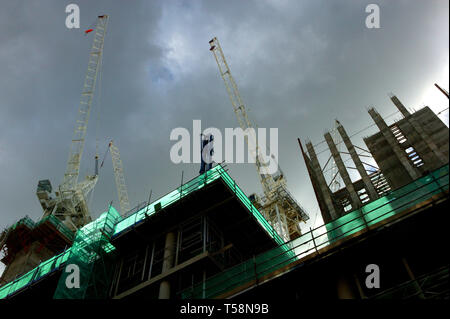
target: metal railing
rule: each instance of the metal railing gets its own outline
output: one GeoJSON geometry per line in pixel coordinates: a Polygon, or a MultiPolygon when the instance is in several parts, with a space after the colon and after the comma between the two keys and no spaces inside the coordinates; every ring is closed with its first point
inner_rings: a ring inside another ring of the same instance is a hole
{"type": "Polygon", "coordinates": [[[113,237],[115,237],[124,232],[129,230],[133,227],[141,222],[147,217],[171,205],[191,193],[220,178],[225,182],[230,189],[263,227],[272,238],[279,244],[283,244],[284,242],[281,238],[267,221],[251,202],[244,193],[230,176],[222,165],[218,165],[213,168],[183,184],[174,190],[148,205],[146,205],[125,218],[117,224],[113,237]]]}
{"type": "MultiPolygon", "coordinates": [[[[203,283],[193,286],[178,293],[184,298],[194,298],[203,297],[210,298],[218,296],[234,288],[254,280],[258,281],[262,277],[308,255],[314,251],[321,255],[320,249],[347,237],[351,234],[366,229],[382,220],[399,213],[412,206],[443,192],[448,192],[448,165],[447,165],[405,186],[386,195],[382,199],[389,198],[384,203],[364,212],[364,208],[375,203],[372,202],[355,211],[349,213],[336,220],[313,229],[294,240],[286,243],[282,242],[278,247],[258,255],[251,259],[230,268],[209,278],[203,283]],[[385,207],[389,208],[370,219],[370,215],[385,207]],[[400,202],[396,207],[392,208],[393,204],[400,202]],[[355,218],[345,219],[353,214],[355,218]],[[344,219],[341,224],[336,225],[338,221],[344,219]],[[408,200],[402,203],[404,199],[408,200]]],[[[214,180],[221,177],[253,215],[265,228],[275,239],[280,238],[222,167],[217,166],[215,172],[208,171],[211,175],[201,175],[180,187],[180,193],[186,192],[184,196],[214,180]]],[[[0,299],[5,298],[60,268],[67,260],[71,252],[71,247],[62,253],[47,260],[31,271],[0,288],[0,299]]],[[[83,227],[87,229],[99,223],[108,228],[111,233],[115,228],[113,224],[98,220],[83,227]]],[[[164,208],[177,200],[172,199],[166,203],[164,208]]],[[[116,225],[124,220],[114,223],[116,225]]]]}
{"type": "Polygon", "coordinates": [[[367,230],[373,225],[389,217],[402,212],[408,208],[448,189],[448,164],[430,174],[419,179],[383,197],[385,203],[363,212],[363,208],[371,204],[371,203],[336,220],[313,229],[294,240],[269,251],[260,254],[251,259],[230,268],[209,278],[203,282],[178,292],[182,298],[211,298],[219,296],[246,283],[257,282],[261,277],[281,268],[310,254],[314,251],[321,254],[320,249],[336,242],[362,230],[367,230]],[[337,225],[337,221],[352,215],[356,216],[337,225]],[[401,203],[394,208],[391,207],[397,203],[401,203]],[[375,213],[381,211],[380,215],[375,213]],[[437,173],[438,177],[433,176],[437,173]]]}

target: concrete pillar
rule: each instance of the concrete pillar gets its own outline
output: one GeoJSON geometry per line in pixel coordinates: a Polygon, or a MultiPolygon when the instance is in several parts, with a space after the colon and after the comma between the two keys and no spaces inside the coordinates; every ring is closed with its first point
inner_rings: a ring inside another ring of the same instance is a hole
{"type": "Polygon", "coordinates": [[[419,173],[416,170],[411,164],[408,159],[406,154],[400,147],[394,135],[391,130],[379,114],[374,108],[370,108],[368,112],[371,116],[375,123],[386,140],[389,144],[392,150],[411,178],[414,180],[420,177],[419,173]]]}
{"type": "Polygon", "coordinates": [[[390,98],[391,100],[397,108],[402,114],[405,118],[409,116],[410,114],[408,110],[406,108],[401,102],[395,95],[394,95],[390,96],[390,98]]]}
{"type": "Polygon", "coordinates": [[[160,283],[159,298],[160,299],[170,299],[170,282],[166,280],[165,280],[160,283]]]}
{"type": "Polygon", "coordinates": [[[335,210],[331,196],[330,191],[328,187],[321,168],[314,150],[313,146],[310,142],[306,144],[307,148],[310,158],[312,167],[314,171],[317,178],[317,182],[319,186],[327,208],[332,220],[339,218],[335,210]]]}
{"type": "Polygon", "coordinates": [[[361,207],[361,202],[355,190],[354,186],[346,169],[342,159],[332,138],[328,131],[324,136],[338,169],[339,173],[343,180],[347,190],[350,196],[352,207],[354,209],[361,207]]]}
{"type": "MultiPolygon", "coordinates": [[[[174,263],[175,253],[175,232],[169,232],[166,236],[164,254],[164,258],[162,268],[162,274],[163,274],[173,267],[174,263]]],[[[159,299],[170,299],[170,282],[167,280],[165,280],[160,283],[159,299]]]]}
{"type": "Polygon", "coordinates": [[[413,127],[420,137],[423,140],[430,150],[435,156],[436,160],[443,164],[447,163],[447,159],[445,156],[431,139],[430,137],[424,130],[414,117],[410,116],[411,114],[407,111],[405,107],[395,95],[391,96],[392,101],[407,120],[413,127]]]}
{"type": "Polygon", "coordinates": [[[354,146],[351,141],[343,126],[337,121],[338,125],[337,128],[352,159],[355,164],[358,171],[360,175],[366,189],[369,197],[372,201],[378,198],[378,195],[361,161],[356,151],[354,146]]]}
{"type": "Polygon", "coordinates": [[[338,278],[337,283],[337,293],[338,299],[356,299],[356,296],[352,287],[351,282],[346,276],[342,276],[338,278]]]}

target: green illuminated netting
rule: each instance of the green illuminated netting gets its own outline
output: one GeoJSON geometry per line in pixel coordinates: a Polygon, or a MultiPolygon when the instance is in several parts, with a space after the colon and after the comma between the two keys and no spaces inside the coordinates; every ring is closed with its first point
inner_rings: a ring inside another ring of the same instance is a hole
{"type": "Polygon", "coordinates": [[[449,181],[449,166],[447,165],[379,199],[364,206],[360,209],[349,213],[338,219],[311,231],[290,242],[264,253],[209,278],[204,282],[195,285],[181,292],[181,298],[214,298],[230,290],[253,280],[261,279],[261,277],[282,267],[336,241],[363,229],[367,225],[373,225],[428,199],[448,189],[449,181]]]}
{"type": "Polygon", "coordinates": [[[331,222],[326,225],[330,242],[340,239],[343,235],[348,236],[363,229],[366,223],[370,226],[382,220],[392,216],[429,198],[443,191],[443,189],[448,189],[449,177],[449,166],[446,165],[428,175],[417,180],[403,187],[393,191],[387,195],[374,201],[331,222]]]}
{"type": "Polygon", "coordinates": [[[68,257],[70,253],[70,248],[68,250],[45,261],[40,264],[35,268],[29,271],[29,272],[13,281],[1,287],[0,288],[0,299],[4,299],[9,295],[11,295],[22,288],[25,287],[33,282],[37,281],[56,270],[67,261],[68,257]]]}
{"type": "Polygon", "coordinates": [[[39,227],[41,225],[48,221],[50,223],[54,225],[57,230],[63,234],[72,241],[74,237],[74,233],[66,226],[56,217],[55,216],[50,214],[36,223],[31,219],[27,216],[21,219],[10,227],[10,231],[15,229],[21,225],[24,225],[31,229],[35,229],[39,227]]]}
{"type": "Polygon", "coordinates": [[[35,224],[35,222],[27,216],[25,216],[25,217],[21,219],[11,226],[10,229],[13,230],[17,228],[19,226],[23,224],[24,225],[25,225],[31,229],[34,228],[35,224]]]}
{"type": "Polygon", "coordinates": [[[155,207],[163,208],[175,202],[189,194],[197,190],[219,178],[225,181],[226,185],[236,194],[239,199],[252,214],[274,240],[281,246],[284,242],[283,240],[254,206],[244,193],[235,182],[221,166],[217,165],[215,167],[190,181],[166,195],[124,219],[116,225],[113,237],[132,226],[137,224],[143,221],[147,215],[149,216],[155,213],[155,207]]]}
{"type": "MultiPolygon", "coordinates": [[[[113,251],[114,248],[105,237],[109,235],[113,232],[114,226],[120,218],[119,214],[112,206],[109,211],[104,213],[96,220],[86,225],[78,231],[72,247],[62,253],[51,258],[43,262],[33,269],[22,276],[0,288],[0,299],[4,299],[32,283],[37,281],[68,263],[78,263],[80,267],[80,278],[91,278],[92,269],[90,267],[101,256],[113,251]]],[[[65,281],[65,276],[64,272],[60,279],[54,298],[70,298],[71,295],[76,299],[79,295],[72,293],[77,290],[85,296],[88,287],[83,286],[82,289],[76,289],[70,294],[64,295],[65,291],[59,287],[63,276],[65,281]]],[[[79,282],[83,282],[89,283],[89,280],[79,282]]]]}
{"type": "MultiPolygon", "coordinates": [[[[66,273],[61,276],[54,298],[83,298],[104,297],[111,277],[109,258],[113,258],[114,247],[108,242],[111,234],[115,235],[144,219],[146,208],[149,215],[154,213],[155,204],[160,203],[163,208],[220,177],[250,211],[264,228],[281,246],[266,252],[210,278],[203,285],[197,285],[184,291],[181,296],[185,298],[212,298],[251,280],[258,278],[308,254],[316,249],[321,248],[358,231],[363,229],[366,225],[371,225],[399,213],[412,206],[448,189],[449,180],[448,173],[449,167],[447,165],[430,174],[411,183],[332,222],[315,229],[285,245],[281,239],[226,172],[219,166],[185,184],[154,203],[123,220],[113,207],[98,218],[78,231],[73,246],[64,252],[44,262],[24,275],[0,288],[0,300],[49,274],[66,264],[75,263],[80,267],[81,282],[85,284],[79,289],[68,290],[65,285],[66,273]]],[[[22,223],[32,227],[36,226],[33,221],[26,217],[11,227],[15,228],[22,223]]]]}
{"type": "Polygon", "coordinates": [[[68,227],[63,224],[64,223],[52,214],[50,214],[37,223],[36,226],[37,227],[44,223],[48,221],[49,222],[54,225],[57,230],[63,234],[72,241],[74,239],[75,235],[68,227]]]}
{"type": "Polygon", "coordinates": [[[68,288],[66,284],[66,279],[70,274],[63,271],[59,280],[54,296],[55,299],[83,299],[106,298],[110,282],[112,277],[114,254],[110,254],[116,249],[110,244],[110,237],[113,233],[115,224],[120,221],[121,217],[114,207],[110,206],[109,210],[101,215],[99,218],[78,230],[68,258],[66,264],[67,265],[73,264],[79,267],[80,288],[68,288]]]}
{"type": "MultiPolygon", "coordinates": [[[[281,246],[276,250],[283,252],[288,249],[281,238],[273,229],[222,167],[219,165],[188,182],[155,202],[122,220],[116,210],[112,206],[109,212],[104,213],[96,220],[85,226],[77,232],[73,246],[64,252],[42,263],[34,269],[12,282],[0,287],[0,299],[5,298],[46,275],[56,270],[61,266],[67,264],[78,264],[80,269],[80,282],[86,282],[81,289],[68,290],[64,282],[67,275],[63,272],[53,298],[82,298],[101,297],[99,291],[106,293],[106,289],[99,289],[100,285],[105,285],[111,276],[108,275],[111,270],[108,266],[114,263],[106,261],[114,256],[108,252],[114,252],[114,248],[110,243],[108,237],[113,236],[142,221],[148,215],[154,214],[156,205],[160,204],[162,208],[173,203],[219,178],[223,179],[228,187],[232,190],[268,233],[281,246]],[[97,293],[94,292],[97,287],[97,293]]],[[[16,227],[20,222],[32,226],[36,224],[30,219],[24,218],[13,226],[16,227]]],[[[59,220],[49,217],[51,222],[55,222],[58,226],[60,224],[59,220]]]]}
{"type": "MultiPolygon", "coordinates": [[[[66,250],[66,251],[43,262],[36,267],[20,277],[9,283],[1,287],[0,288],[0,299],[6,298],[9,294],[10,295],[35,281],[39,280],[44,276],[59,268],[59,266],[67,260],[70,250],[66,250]]],[[[24,225],[33,230],[37,229],[38,227],[46,222],[53,224],[57,230],[71,240],[74,238],[74,234],[57,218],[53,215],[49,215],[36,223],[27,216],[23,218],[11,226],[10,229],[13,230],[22,225],[24,225]]]]}

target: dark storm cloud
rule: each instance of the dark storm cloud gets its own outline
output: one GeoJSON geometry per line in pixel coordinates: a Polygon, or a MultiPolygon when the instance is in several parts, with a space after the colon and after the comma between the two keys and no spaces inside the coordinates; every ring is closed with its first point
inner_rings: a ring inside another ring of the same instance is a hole
{"type": "MultiPolygon", "coordinates": [[[[332,128],[334,119],[338,118],[350,134],[372,123],[365,108],[374,104],[383,116],[392,113],[394,109],[386,94],[392,90],[409,106],[417,108],[424,88],[434,84],[434,79],[448,64],[448,1],[377,1],[381,10],[381,30],[370,30],[364,27],[366,1],[313,1],[72,1],[80,6],[82,28],[88,27],[101,12],[111,16],[105,44],[101,89],[92,110],[81,171],[82,175],[92,172],[96,137],[100,142],[100,156],[104,153],[108,140],[112,137],[120,148],[131,205],[145,200],[151,188],[156,199],[180,183],[182,169],[185,179],[195,177],[199,168],[197,164],[176,165],[170,162],[169,152],[173,142],[169,141],[170,131],[177,127],[192,128],[192,119],[201,119],[203,127],[234,127],[238,125],[207,42],[215,35],[219,39],[253,122],[260,127],[279,127],[279,157],[293,194],[313,215],[318,209],[307,173],[295,138],[322,140],[324,131],[332,128]]],[[[49,178],[57,188],[64,173],[91,41],[81,30],[69,30],[64,27],[66,1],[1,1],[0,7],[0,168],[2,172],[0,225],[7,226],[27,213],[36,220],[43,214],[34,194],[38,179],[49,178]]],[[[108,156],[95,191],[92,206],[96,218],[112,199],[117,204],[111,160],[108,156]]],[[[253,164],[229,165],[231,174],[248,194],[261,191],[253,164]]],[[[353,142],[363,147],[361,135],[353,142]]]]}

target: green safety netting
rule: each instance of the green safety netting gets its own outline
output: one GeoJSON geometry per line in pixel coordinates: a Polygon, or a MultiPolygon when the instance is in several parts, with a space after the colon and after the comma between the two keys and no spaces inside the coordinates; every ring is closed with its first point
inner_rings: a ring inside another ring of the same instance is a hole
{"type": "MultiPolygon", "coordinates": [[[[0,288],[0,299],[6,298],[23,288],[41,279],[45,276],[59,269],[66,264],[79,262],[80,268],[80,277],[84,279],[83,275],[89,279],[92,271],[89,266],[95,262],[102,253],[107,254],[114,251],[114,247],[109,243],[109,238],[104,238],[111,235],[114,229],[114,225],[120,220],[120,214],[111,206],[109,211],[104,213],[96,220],[86,225],[77,232],[73,246],[62,253],[55,256],[41,263],[35,268],[18,278],[0,288]],[[85,270],[84,273],[81,269],[85,270]]],[[[55,293],[55,298],[63,295],[64,289],[57,289],[55,293]]],[[[79,292],[85,293],[88,288],[83,286],[79,292]]],[[[63,276],[65,278],[64,271],[59,282],[60,283],[63,276]]],[[[65,297],[69,298],[69,294],[65,297]]],[[[77,295],[72,292],[72,295],[77,295]]]]}
{"type": "Polygon", "coordinates": [[[4,298],[37,281],[56,270],[67,261],[68,257],[70,253],[70,248],[62,253],[51,258],[45,261],[40,264],[35,268],[31,270],[24,275],[5,285],[0,288],[0,299],[4,298]]]}
{"type": "Polygon", "coordinates": [[[146,217],[146,215],[150,216],[158,210],[170,205],[191,193],[220,178],[224,181],[229,188],[236,194],[239,199],[253,215],[271,237],[281,246],[284,242],[283,240],[254,206],[248,198],[231,177],[227,173],[222,166],[218,165],[212,169],[184,184],[173,191],[124,219],[116,225],[113,237],[133,226],[143,221],[146,217]]]}
{"type": "Polygon", "coordinates": [[[220,176],[230,189],[230,190],[234,192],[240,200],[247,208],[253,215],[270,236],[280,245],[284,245],[284,241],[272,227],[268,222],[256,208],[240,188],[230,176],[226,172],[221,166],[217,166],[220,176]]]}
{"type": "Polygon", "coordinates": [[[387,218],[399,213],[448,189],[449,181],[449,166],[447,165],[379,199],[364,206],[360,209],[319,227],[290,242],[256,256],[251,259],[230,268],[209,278],[205,281],[188,288],[180,293],[180,298],[214,298],[230,290],[253,280],[258,280],[265,275],[282,267],[336,241],[352,234],[368,226],[373,225],[387,218]]]}
{"type": "Polygon", "coordinates": [[[43,224],[47,222],[53,224],[58,231],[63,234],[72,241],[74,240],[75,234],[68,227],[63,224],[63,222],[53,215],[51,214],[44,218],[39,221],[35,226],[36,228],[43,224]]]}
{"type": "Polygon", "coordinates": [[[32,219],[27,216],[21,219],[10,227],[10,230],[13,230],[22,225],[24,225],[31,229],[35,229],[39,227],[41,225],[47,222],[48,222],[54,225],[57,230],[63,234],[72,241],[74,237],[74,233],[66,226],[59,219],[53,215],[49,215],[41,219],[39,222],[35,223],[32,219]]]}
{"type": "MultiPolygon", "coordinates": [[[[4,298],[25,287],[34,282],[39,280],[44,276],[59,268],[60,265],[66,261],[70,250],[66,250],[66,251],[43,262],[33,269],[11,282],[1,287],[0,288],[0,299],[4,298]]],[[[57,230],[73,241],[74,236],[73,232],[68,229],[59,219],[52,215],[49,215],[36,223],[27,216],[21,219],[10,227],[11,231],[22,225],[24,225],[33,230],[37,229],[38,227],[46,222],[53,224],[57,230]]]]}
{"type": "Polygon", "coordinates": [[[392,216],[429,198],[439,193],[448,188],[449,180],[449,166],[446,165],[419,179],[390,193],[383,197],[371,202],[359,209],[351,212],[331,222],[326,225],[330,242],[333,242],[340,239],[344,236],[348,236],[361,230],[366,227],[366,224],[370,226],[382,220],[392,216]]]}
{"type": "Polygon", "coordinates": [[[80,287],[67,287],[66,280],[70,274],[63,270],[54,294],[54,299],[82,299],[103,298],[107,298],[108,288],[112,277],[114,253],[115,249],[110,242],[110,238],[114,231],[114,226],[121,220],[121,216],[114,207],[110,206],[107,212],[105,212],[97,219],[78,230],[68,258],[65,265],[74,265],[78,266],[80,287]]]}
{"type": "Polygon", "coordinates": [[[10,227],[11,230],[13,230],[20,226],[20,225],[24,225],[30,228],[30,229],[34,228],[35,224],[35,222],[27,216],[25,216],[10,227]]]}
{"type": "MultiPolygon", "coordinates": [[[[198,190],[219,178],[223,179],[228,187],[232,190],[272,238],[280,245],[278,250],[286,251],[287,249],[282,239],[254,206],[235,182],[219,164],[212,169],[184,184],[168,194],[124,219],[123,220],[112,206],[109,211],[104,213],[96,220],[86,225],[77,232],[72,247],[64,252],[42,263],[37,267],[14,281],[0,288],[0,298],[4,298],[14,293],[24,287],[40,279],[44,276],[56,270],[61,266],[67,264],[77,264],[80,269],[81,282],[85,282],[84,286],[79,289],[67,289],[65,283],[67,274],[63,272],[53,298],[84,298],[96,296],[100,296],[99,291],[95,292],[96,286],[109,280],[112,262],[104,262],[109,258],[113,258],[113,254],[108,254],[116,249],[109,243],[109,238],[144,220],[145,216],[153,214],[160,209],[168,206],[194,191],[198,190]]],[[[65,233],[64,225],[56,218],[50,216],[45,218],[49,220],[65,233]]],[[[31,219],[24,218],[13,226],[24,223],[35,226],[31,219]]]]}
{"type": "MultiPolygon", "coordinates": [[[[111,262],[107,258],[114,258],[114,248],[109,242],[110,237],[143,220],[148,215],[155,213],[155,205],[161,203],[161,208],[167,206],[218,178],[222,178],[268,233],[278,242],[279,246],[214,276],[204,282],[187,289],[181,293],[181,298],[212,298],[251,280],[257,279],[314,251],[360,230],[401,212],[408,208],[448,189],[449,181],[449,166],[447,165],[411,183],[334,221],[313,230],[288,243],[283,241],[221,166],[216,167],[185,184],[148,206],[122,220],[119,214],[112,206],[96,220],[85,226],[78,231],[72,247],[64,252],[44,262],[24,275],[0,288],[0,300],[8,296],[67,264],[74,263],[79,266],[82,285],[80,289],[67,289],[65,282],[66,275],[63,271],[54,298],[82,298],[105,297],[111,276],[111,262]]],[[[17,227],[20,223],[35,225],[27,216],[11,227],[17,227]]]]}

